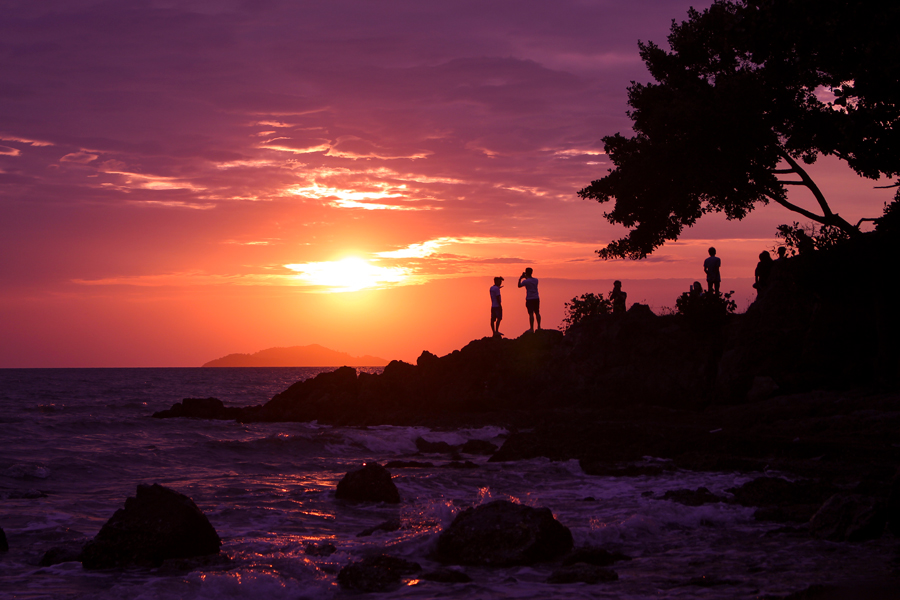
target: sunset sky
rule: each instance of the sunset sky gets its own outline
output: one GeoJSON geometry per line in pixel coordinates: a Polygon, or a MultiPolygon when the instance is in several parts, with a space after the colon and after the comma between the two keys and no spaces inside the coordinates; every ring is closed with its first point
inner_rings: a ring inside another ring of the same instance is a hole
{"type": "MultiPolygon", "coordinates": [[[[691,3],[678,0],[353,1],[225,0],[0,0],[0,367],[196,366],[229,353],[315,343],[346,352],[414,361],[423,349],[442,355],[490,333],[488,288],[494,275],[504,276],[502,331],[512,338],[527,329],[523,290],[516,289],[516,278],[529,265],[540,280],[544,327],[558,327],[566,299],[585,292],[607,292],[618,278],[630,299],[661,310],[703,275],[701,265],[710,244],[720,249],[724,290],[733,290],[742,310],[756,294],[750,286],[758,252],[775,246],[775,225],[801,219],[778,206],[761,207],[742,223],[711,216],[644,262],[600,262],[593,251],[625,233],[603,219],[604,206],[577,198],[576,191],[607,172],[601,136],[630,131],[625,92],[630,80],[649,80],[637,51],[637,40],[664,42],[672,19],[683,20],[691,3]]],[[[821,160],[809,170],[835,209],[849,221],[878,215],[894,191],[875,189],[836,160],[821,160]]],[[[812,198],[797,188],[791,200],[812,208],[812,198]]]]}

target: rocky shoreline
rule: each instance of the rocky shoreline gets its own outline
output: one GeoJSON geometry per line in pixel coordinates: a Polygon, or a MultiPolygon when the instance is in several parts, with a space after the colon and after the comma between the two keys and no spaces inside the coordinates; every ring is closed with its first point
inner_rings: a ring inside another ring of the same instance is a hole
{"type": "MultiPolygon", "coordinates": [[[[839,520],[850,514],[869,514],[879,535],[888,522],[894,530],[900,523],[900,489],[896,474],[900,459],[900,396],[898,392],[900,317],[887,308],[897,295],[897,282],[883,276],[899,257],[889,238],[871,235],[839,249],[791,258],[774,271],[770,284],[746,313],[711,322],[693,321],[681,315],[657,315],[638,303],[624,315],[606,315],[586,319],[565,331],[528,332],[516,339],[483,338],[441,358],[424,351],[415,365],[393,360],[381,374],[358,373],[348,366],[295,384],[264,405],[228,408],[216,399],[188,399],[152,416],[159,418],[186,417],[254,422],[309,421],[341,426],[420,425],[436,428],[501,424],[511,432],[491,462],[543,457],[558,460],[578,459],[586,474],[619,476],[650,475],[661,469],[789,473],[794,489],[760,505],[757,518],[814,527],[810,518],[831,502],[839,520]],[[648,464],[645,457],[667,460],[648,464]],[[849,294],[845,282],[854,282],[849,294]]],[[[703,492],[687,489],[683,496],[697,502],[703,492]]],[[[847,526],[832,539],[854,539],[847,526]]]]}

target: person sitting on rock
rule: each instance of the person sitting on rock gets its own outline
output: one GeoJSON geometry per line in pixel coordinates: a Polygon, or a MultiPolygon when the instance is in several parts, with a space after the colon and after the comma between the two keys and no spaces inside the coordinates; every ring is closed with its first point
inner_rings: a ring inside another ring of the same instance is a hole
{"type": "Polygon", "coordinates": [[[695,281],[690,287],[689,292],[691,298],[698,298],[702,296],[704,292],[703,291],[703,286],[699,281],[695,281]]]}
{"type": "Polygon", "coordinates": [[[612,303],[612,310],[614,315],[624,314],[626,311],[626,303],[627,293],[621,289],[622,284],[620,280],[615,280],[613,289],[609,294],[609,298],[612,303]]]}
{"type": "Polygon", "coordinates": [[[541,330],[540,302],[538,290],[538,279],[533,277],[533,268],[527,267],[520,277],[518,283],[519,288],[526,287],[526,308],[529,315],[530,331],[534,332],[535,317],[537,321],[537,329],[541,330]]]}
{"type": "Polygon", "coordinates": [[[491,309],[491,329],[493,338],[502,336],[499,327],[502,317],[501,293],[500,292],[501,284],[504,279],[504,277],[494,277],[494,285],[490,287],[491,309]]]}

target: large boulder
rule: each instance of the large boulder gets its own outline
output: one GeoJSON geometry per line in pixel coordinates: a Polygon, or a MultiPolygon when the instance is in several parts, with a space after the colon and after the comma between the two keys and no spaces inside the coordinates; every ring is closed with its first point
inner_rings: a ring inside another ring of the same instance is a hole
{"type": "Polygon", "coordinates": [[[165,559],[193,557],[219,553],[221,540],[207,518],[189,497],[158,484],[148,485],[142,484],[137,487],[136,496],[126,499],[124,508],[117,510],[96,536],[83,547],[80,558],[85,569],[120,568],[131,566],[159,567],[165,559]]]}
{"type": "Polygon", "coordinates": [[[337,485],[336,494],[337,499],[346,500],[354,502],[376,502],[401,503],[399,492],[392,480],[390,472],[385,468],[377,463],[368,463],[361,468],[347,473],[337,485]]]}
{"type": "Polygon", "coordinates": [[[339,583],[343,588],[359,592],[387,592],[399,586],[403,578],[421,571],[421,566],[417,563],[400,558],[386,555],[379,555],[365,558],[361,561],[348,564],[340,570],[337,578],[339,583]]]}
{"type": "Polygon", "coordinates": [[[450,526],[443,531],[438,539],[436,557],[441,562],[450,564],[491,566],[496,567],[524,565],[553,560],[569,552],[573,546],[573,539],[570,530],[555,519],[549,509],[529,507],[502,500],[498,500],[485,505],[468,509],[458,514],[450,526]]]}

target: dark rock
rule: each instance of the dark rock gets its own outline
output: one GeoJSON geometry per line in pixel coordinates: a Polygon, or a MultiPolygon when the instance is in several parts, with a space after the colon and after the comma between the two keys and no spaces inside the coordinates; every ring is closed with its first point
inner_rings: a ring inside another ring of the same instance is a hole
{"type": "Polygon", "coordinates": [[[46,498],[48,494],[36,489],[28,489],[24,490],[14,490],[5,494],[5,499],[29,499],[46,498]]]}
{"type": "Polygon", "coordinates": [[[401,521],[396,519],[392,519],[366,529],[359,533],[358,533],[356,537],[367,537],[378,531],[392,532],[401,529],[401,521]]]}
{"type": "Polygon", "coordinates": [[[486,440],[470,439],[465,442],[460,449],[460,452],[467,454],[480,455],[492,455],[498,450],[498,446],[486,440]]]}
{"type": "Polygon", "coordinates": [[[182,574],[199,569],[210,570],[208,569],[227,570],[233,566],[231,557],[223,553],[186,558],[165,559],[158,572],[160,574],[182,574]]]}
{"type": "Polygon", "coordinates": [[[787,505],[763,507],[756,510],[753,515],[755,520],[779,523],[806,523],[819,509],[821,505],[813,504],[799,504],[797,505],[787,505]]]}
{"type": "Polygon", "coordinates": [[[770,506],[790,504],[813,504],[822,502],[835,492],[834,488],[828,485],[811,481],[802,481],[792,482],[778,477],[761,477],[746,483],[739,487],[725,490],[734,495],[734,502],[744,506],[770,506]]]}
{"type": "Polygon", "coordinates": [[[386,469],[399,468],[433,468],[434,466],[433,462],[410,461],[393,460],[395,461],[390,461],[384,465],[386,469]]]}
{"type": "Polygon", "coordinates": [[[724,579],[712,576],[707,576],[703,576],[693,577],[684,584],[686,586],[706,587],[729,586],[739,585],[741,582],[736,580],[724,579]]]}
{"type": "Polygon", "coordinates": [[[220,538],[206,517],[189,497],[157,484],[149,485],[138,485],[136,496],[126,499],[124,508],[117,510],[96,536],[83,547],[80,558],[85,569],[120,568],[131,566],[159,567],[164,560],[172,558],[186,558],[218,553],[221,545],[220,538]]]}
{"type": "Polygon", "coordinates": [[[174,404],[168,411],[159,411],[151,415],[156,418],[182,417],[212,419],[219,418],[224,411],[225,407],[221,400],[213,397],[207,398],[185,398],[179,403],[174,404]]]}
{"type": "Polygon", "coordinates": [[[619,552],[610,552],[604,549],[595,547],[581,547],[576,549],[563,559],[563,565],[567,566],[579,563],[583,563],[595,566],[603,567],[611,565],[619,561],[627,561],[632,559],[630,557],[619,552]]]}
{"type": "Polygon", "coordinates": [[[900,537],[900,471],[898,471],[892,479],[886,507],[886,517],[888,520],[888,526],[892,534],[896,537],[900,537]]]}
{"type": "Polygon", "coordinates": [[[441,465],[440,468],[459,469],[477,469],[478,465],[468,460],[463,462],[459,461],[454,461],[441,465]]]}
{"type": "Polygon", "coordinates": [[[553,584],[560,584],[581,583],[594,584],[618,580],[618,575],[615,571],[601,567],[583,563],[579,563],[572,565],[562,567],[553,571],[551,575],[548,577],[547,582],[553,584]]]}
{"type": "Polygon", "coordinates": [[[664,469],[658,466],[652,465],[629,465],[623,466],[611,465],[603,461],[581,460],[580,465],[583,471],[589,475],[601,476],[624,477],[655,476],[662,474],[664,469]]]}
{"type": "Polygon", "coordinates": [[[403,578],[420,571],[422,567],[417,563],[386,555],[363,558],[362,561],[351,563],[340,570],[337,578],[340,585],[347,589],[360,592],[387,592],[399,586],[403,578]]]}
{"type": "Polygon", "coordinates": [[[308,555],[321,557],[322,556],[329,556],[338,550],[333,544],[325,542],[319,543],[311,543],[307,544],[304,551],[308,555]]]}
{"type": "Polygon", "coordinates": [[[7,552],[9,549],[8,542],[5,533],[1,527],[0,530],[0,552],[7,552]]]}
{"type": "Polygon", "coordinates": [[[662,497],[663,500],[669,500],[689,506],[698,506],[709,503],[725,502],[726,498],[713,494],[705,487],[701,487],[696,490],[689,490],[687,489],[666,491],[662,497]]]}
{"type": "Polygon", "coordinates": [[[377,463],[368,463],[360,469],[348,472],[337,485],[336,494],[337,499],[346,500],[354,502],[375,502],[400,503],[399,491],[393,482],[389,471],[377,463]]]}
{"type": "Polygon", "coordinates": [[[852,494],[836,494],[827,500],[811,519],[809,524],[810,532],[815,536],[833,541],[862,541],[879,538],[883,533],[887,519],[887,513],[884,502],[874,498],[852,494]]]}
{"type": "Polygon", "coordinates": [[[558,522],[547,508],[533,508],[502,500],[498,500],[482,506],[467,509],[457,515],[451,525],[440,534],[437,544],[436,556],[440,562],[452,564],[493,566],[497,567],[529,564],[556,559],[570,551],[573,543],[570,530],[558,522]]]}
{"type": "Polygon", "coordinates": [[[417,366],[426,368],[430,366],[435,364],[439,359],[436,355],[426,350],[418,357],[416,362],[417,366]]]}
{"type": "Polygon", "coordinates": [[[80,561],[80,555],[83,544],[74,543],[68,545],[52,547],[45,552],[38,564],[43,567],[50,566],[67,562],[75,562],[80,561]]]}
{"type": "Polygon", "coordinates": [[[415,440],[415,444],[419,452],[426,453],[449,454],[455,453],[458,449],[456,446],[453,446],[446,442],[441,441],[437,442],[430,442],[421,437],[420,437],[415,440]]]}
{"type": "Polygon", "coordinates": [[[443,583],[468,583],[472,581],[471,577],[462,571],[443,568],[425,573],[420,577],[424,580],[443,583]]]}

